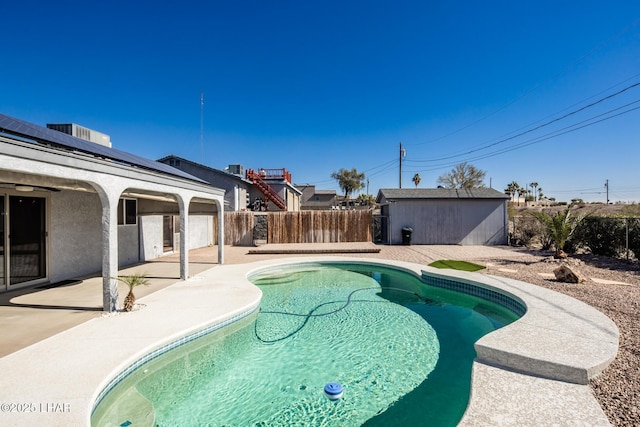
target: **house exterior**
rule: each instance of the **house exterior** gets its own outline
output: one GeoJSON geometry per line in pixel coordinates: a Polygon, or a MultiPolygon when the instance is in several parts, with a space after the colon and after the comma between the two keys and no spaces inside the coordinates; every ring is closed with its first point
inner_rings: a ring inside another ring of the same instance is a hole
{"type": "Polygon", "coordinates": [[[213,186],[225,190],[224,205],[224,211],[241,211],[249,209],[250,203],[250,194],[252,190],[253,183],[245,178],[242,166],[238,165],[231,165],[225,170],[221,170],[209,167],[174,155],[170,155],[157,160],[160,162],[176,168],[201,179],[213,186]]]}
{"type": "Polygon", "coordinates": [[[284,168],[270,169],[261,168],[257,170],[248,169],[245,174],[246,178],[254,184],[250,191],[250,197],[253,210],[284,211],[294,212],[300,210],[300,199],[302,192],[295,187],[291,182],[291,173],[284,168]]]}
{"type": "Polygon", "coordinates": [[[295,187],[302,193],[300,197],[300,210],[330,210],[337,206],[337,196],[335,190],[317,190],[315,185],[306,184],[308,185],[296,185],[295,187]]]}
{"type": "Polygon", "coordinates": [[[403,228],[411,228],[411,244],[425,244],[496,245],[507,244],[508,222],[507,203],[510,197],[491,188],[455,189],[436,188],[434,189],[380,189],[376,199],[381,208],[382,226],[382,242],[392,244],[399,244],[403,242],[403,228]]]}
{"type": "Polygon", "coordinates": [[[0,292],[9,291],[22,287],[62,281],[98,271],[102,272],[103,310],[111,311],[117,310],[118,298],[116,277],[120,266],[153,259],[175,249],[180,250],[180,278],[188,279],[188,249],[213,244],[214,226],[219,237],[218,262],[223,263],[224,224],[222,212],[224,192],[198,178],[166,165],[5,115],[0,113],[0,236],[0,292]]]}

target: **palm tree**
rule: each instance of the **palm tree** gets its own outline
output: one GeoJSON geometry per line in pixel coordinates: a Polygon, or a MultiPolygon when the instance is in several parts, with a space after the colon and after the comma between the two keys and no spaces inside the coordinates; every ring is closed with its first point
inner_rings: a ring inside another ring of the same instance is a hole
{"type": "Polygon", "coordinates": [[[505,188],[505,193],[510,196],[512,201],[515,199],[515,196],[519,187],[519,185],[516,181],[512,181],[512,182],[508,184],[506,190],[505,188]]]}
{"type": "Polygon", "coordinates": [[[538,183],[537,182],[533,182],[528,185],[532,188],[532,193],[535,201],[537,200],[536,195],[536,190],[534,190],[538,187],[538,183]]]}
{"type": "Polygon", "coordinates": [[[524,194],[525,196],[526,192],[525,188],[521,187],[520,188],[519,184],[515,190],[518,206],[520,206],[520,199],[524,194]]]}
{"type": "Polygon", "coordinates": [[[413,176],[412,180],[417,188],[421,180],[419,173],[417,173],[413,176]]]}
{"type": "Polygon", "coordinates": [[[123,309],[128,312],[132,311],[135,304],[136,297],[133,293],[133,288],[140,285],[148,285],[148,280],[146,277],[146,273],[134,273],[134,274],[123,276],[118,276],[117,279],[128,285],[129,291],[124,301],[124,305],[123,309]]]}
{"type": "Polygon", "coordinates": [[[555,248],[554,259],[563,259],[567,258],[567,254],[563,250],[565,244],[585,215],[572,216],[570,206],[563,211],[559,211],[552,216],[546,212],[538,211],[529,213],[534,217],[543,225],[545,232],[553,241],[555,248]]]}

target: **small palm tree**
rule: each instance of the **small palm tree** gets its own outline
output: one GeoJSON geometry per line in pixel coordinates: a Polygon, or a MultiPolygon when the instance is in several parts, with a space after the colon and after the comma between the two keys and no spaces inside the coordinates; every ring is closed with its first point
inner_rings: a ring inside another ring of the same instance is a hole
{"type": "Polygon", "coordinates": [[[421,180],[421,178],[419,174],[417,173],[413,176],[412,180],[417,188],[421,180]]]}
{"type": "Polygon", "coordinates": [[[545,233],[551,238],[555,247],[555,251],[554,258],[559,259],[565,259],[567,256],[563,249],[566,243],[584,217],[584,215],[580,215],[575,217],[571,215],[571,209],[569,207],[563,211],[559,211],[552,216],[544,212],[531,212],[530,214],[538,220],[542,224],[545,229],[545,233]]]}
{"type": "Polygon", "coordinates": [[[129,291],[124,301],[124,305],[123,309],[128,312],[132,311],[135,304],[136,298],[133,292],[133,288],[140,285],[148,285],[148,280],[146,277],[146,273],[134,273],[134,274],[123,276],[118,276],[116,279],[124,283],[129,287],[129,291]]]}

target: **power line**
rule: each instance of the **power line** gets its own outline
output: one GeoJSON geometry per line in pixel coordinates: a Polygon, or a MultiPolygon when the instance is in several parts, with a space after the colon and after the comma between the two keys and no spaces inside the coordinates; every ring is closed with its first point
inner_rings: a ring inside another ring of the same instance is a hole
{"type": "Polygon", "coordinates": [[[599,43],[575,61],[570,64],[554,75],[548,78],[541,83],[535,85],[523,94],[506,103],[506,104],[485,116],[478,119],[469,124],[462,127],[454,131],[432,140],[421,143],[413,144],[411,146],[418,146],[436,142],[454,135],[475,125],[504,110],[519,101],[546,84],[551,81],[566,73],[578,64],[583,61],[596,52],[602,49],[640,23],[640,19],[636,19],[636,20],[608,39],[599,43]]]}
{"type": "MultiPolygon", "coordinates": [[[[547,115],[540,119],[536,120],[513,131],[507,133],[501,136],[471,147],[471,149],[480,148],[476,151],[479,151],[488,144],[500,139],[509,137],[522,130],[542,122],[546,119],[553,117],[581,104],[597,97],[640,76],[640,73],[638,73],[594,94],[566,107],[556,112],[547,115]]],[[[414,160],[423,162],[432,161],[436,161],[463,156],[468,152],[462,151],[437,159],[414,160]]]]}
{"type": "MultiPolygon", "coordinates": [[[[640,102],[640,100],[636,100],[624,106],[613,109],[601,114],[592,117],[583,121],[549,133],[517,144],[512,146],[474,157],[466,159],[465,161],[471,161],[483,159],[491,157],[518,149],[544,141],[572,132],[594,125],[636,110],[640,109],[640,106],[628,109],[628,110],[591,122],[594,119],[611,113],[627,106],[640,102]]],[[[446,164],[433,165],[433,167],[425,169],[411,169],[411,171],[425,172],[439,169],[457,164],[457,162],[444,163],[446,164]]]]}
{"type": "Polygon", "coordinates": [[[568,118],[585,110],[622,94],[636,87],[640,86],[640,82],[637,82],[614,93],[599,99],[591,103],[535,127],[511,136],[483,146],[479,148],[470,150],[460,154],[431,159],[411,160],[408,162],[433,162],[460,157],[475,153],[503,143],[525,135],[536,131],[557,122],[568,118]]]}
{"type": "MultiPolygon", "coordinates": [[[[392,159],[380,165],[364,170],[363,172],[367,173],[366,172],[381,168],[385,167],[387,167],[390,165],[395,165],[396,161],[396,159],[392,159]]],[[[388,168],[385,168],[385,169],[386,170],[388,168]]]]}
{"type": "MultiPolygon", "coordinates": [[[[394,168],[397,163],[397,159],[393,159],[386,162],[363,171],[369,178],[376,176],[392,168],[394,168]],[[366,173],[377,169],[381,170],[368,174],[366,173]]],[[[315,181],[314,184],[322,184],[331,182],[335,182],[335,179],[331,178],[319,181],[315,181]]]]}

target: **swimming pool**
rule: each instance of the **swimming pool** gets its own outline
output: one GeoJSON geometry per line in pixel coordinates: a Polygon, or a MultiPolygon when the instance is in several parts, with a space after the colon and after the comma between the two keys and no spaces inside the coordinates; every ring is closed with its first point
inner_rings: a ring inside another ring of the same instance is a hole
{"type": "Polygon", "coordinates": [[[412,274],[397,269],[361,264],[322,263],[269,269],[249,278],[264,291],[260,312],[152,360],[119,383],[102,401],[92,416],[93,425],[113,425],[142,420],[160,425],[188,424],[235,425],[417,425],[455,425],[465,410],[469,396],[471,367],[475,354],[473,343],[481,336],[515,320],[518,316],[498,303],[429,284],[412,274]],[[339,381],[345,386],[345,398],[332,403],[322,395],[322,386],[329,381],[339,381]]]}

